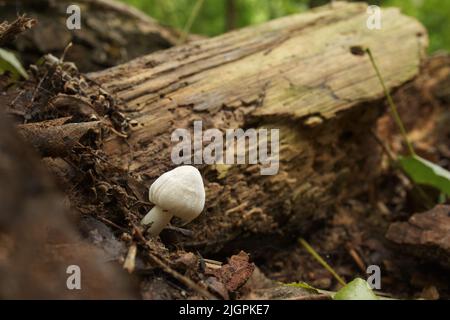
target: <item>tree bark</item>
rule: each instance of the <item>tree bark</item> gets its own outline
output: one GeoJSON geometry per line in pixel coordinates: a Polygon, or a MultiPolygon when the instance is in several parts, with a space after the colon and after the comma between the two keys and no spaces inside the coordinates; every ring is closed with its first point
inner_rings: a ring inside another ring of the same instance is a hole
{"type": "Polygon", "coordinates": [[[183,245],[218,250],[229,241],[243,239],[242,248],[262,244],[247,239],[248,235],[270,242],[268,235],[289,237],[308,230],[316,222],[332,214],[333,204],[348,196],[362,191],[378,167],[378,153],[369,131],[383,110],[383,91],[367,56],[358,54],[355,48],[368,47],[372,50],[389,90],[399,87],[417,74],[427,43],[426,31],[418,22],[399,13],[398,9],[383,9],[383,30],[366,29],[366,4],[336,3],[299,15],[287,17],[213,38],[155,53],[102,72],[93,73],[88,76],[125,102],[124,114],[137,123],[126,142],[114,136],[104,142],[103,150],[115,164],[149,185],[162,173],[174,167],[171,161],[171,133],[177,128],[192,129],[193,120],[202,120],[204,128],[280,128],[280,170],[276,176],[261,176],[258,165],[239,166],[201,165],[207,192],[205,213],[190,226],[194,232],[194,237],[178,239],[183,245]]]}
{"type": "Polygon", "coordinates": [[[443,267],[450,268],[450,206],[440,205],[429,211],[422,213],[415,214],[406,222],[398,222],[391,224],[387,232],[386,237],[399,247],[400,250],[418,257],[426,261],[431,261],[442,265],[443,267]]]}

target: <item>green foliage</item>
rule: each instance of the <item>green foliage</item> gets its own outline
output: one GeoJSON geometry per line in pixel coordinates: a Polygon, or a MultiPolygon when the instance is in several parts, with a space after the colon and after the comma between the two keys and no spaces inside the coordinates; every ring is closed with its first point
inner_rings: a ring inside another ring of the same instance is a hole
{"type": "MultiPolygon", "coordinates": [[[[236,27],[243,27],[249,25],[266,21],[278,17],[306,10],[308,1],[304,0],[235,0],[236,23],[236,27]]],[[[179,29],[183,29],[195,4],[195,0],[121,0],[139,8],[163,24],[175,27],[179,29]]],[[[226,5],[228,0],[206,0],[192,28],[192,32],[212,36],[220,34],[226,31],[226,5]]]]}
{"type": "Polygon", "coordinates": [[[6,50],[0,48],[0,74],[4,74],[3,73],[8,71],[9,72],[13,75],[13,78],[18,78],[21,76],[25,78],[29,78],[26,72],[19,61],[14,54],[6,50]]]}
{"type": "Polygon", "coordinates": [[[430,51],[433,52],[440,49],[444,49],[450,52],[450,1],[434,0],[389,0],[385,3],[390,6],[395,6],[401,8],[404,13],[418,18],[426,27],[429,33],[430,39],[430,51]]]}
{"type": "MultiPolygon", "coordinates": [[[[368,3],[386,6],[395,6],[401,8],[404,13],[418,18],[428,29],[430,36],[430,51],[435,51],[439,49],[446,49],[450,51],[450,1],[434,0],[369,0],[368,3]]],[[[282,16],[301,12],[310,7],[330,2],[326,0],[233,0],[235,4],[234,12],[236,16],[235,26],[238,28],[262,22],[282,16]]],[[[139,8],[162,23],[183,30],[195,5],[196,0],[121,0],[139,8]]],[[[191,32],[212,36],[226,32],[227,18],[227,0],[206,0],[192,27],[191,32]]]]}
{"type": "Polygon", "coordinates": [[[424,159],[417,156],[411,156],[407,157],[402,157],[397,160],[400,166],[405,172],[415,183],[420,184],[427,185],[433,187],[446,194],[450,197],[450,172],[441,167],[430,162],[424,159]]]}
{"type": "Polygon", "coordinates": [[[364,280],[360,278],[356,278],[341,289],[333,296],[333,300],[377,300],[379,299],[373,292],[368,283],[364,280]]]}

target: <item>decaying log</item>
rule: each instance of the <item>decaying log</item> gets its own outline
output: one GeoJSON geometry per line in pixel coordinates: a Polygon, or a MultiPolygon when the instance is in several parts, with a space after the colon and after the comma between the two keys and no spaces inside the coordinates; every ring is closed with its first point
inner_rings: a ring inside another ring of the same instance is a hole
{"type": "Polygon", "coordinates": [[[257,246],[270,241],[269,235],[284,235],[286,239],[310,228],[312,224],[332,214],[333,204],[346,196],[363,191],[378,166],[377,149],[369,130],[383,110],[383,92],[367,55],[354,54],[354,47],[371,47],[389,89],[399,87],[417,74],[427,43],[426,30],[415,20],[403,15],[396,9],[382,9],[383,29],[370,31],[366,26],[366,4],[338,2],[303,14],[283,18],[258,26],[236,31],[211,39],[202,40],[149,55],[111,69],[88,75],[125,102],[124,114],[137,123],[125,144],[122,138],[112,137],[104,143],[103,150],[108,154],[110,161],[149,184],[162,173],[175,166],[171,160],[171,133],[178,128],[192,129],[193,120],[203,120],[203,129],[266,128],[280,128],[280,167],[277,175],[261,177],[259,165],[199,165],[204,177],[207,193],[206,209],[203,215],[189,226],[194,232],[193,236],[179,239],[184,245],[216,250],[231,240],[244,239],[241,248],[252,245],[246,236],[253,235],[257,246]]]}
{"type": "Polygon", "coordinates": [[[66,59],[75,62],[82,72],[99,70],[116,65],[155,51],[168,48],[176,44],[180,36],[179,32],[168,27],[161,26],[154,20],[138,10],[118,1],[110,0],[80,0],[76,1],[30,0],[17,1],[13,0],[0,1],[0,22],[4,20],[12,21],[16,18],[18,13],[25,13],[38,21],[38,25],[27,33],[10,47],[16,49],[25,65],[35,63],[43,54],[51,53],[59,57],[71,41],[74,45],[67,54],[66,59]],[[66,21],[70,15],[66,11],[69,6],[74,4],[79,5],[81,10],[81,30],[69,30],[66,25],[66,21]]]}
{"type": "Polygon", "coordinates": [[[389,228],[386,237],[400,247],[398,248],[403,251],[428,261],[432,261],[450,269],[450,206],[440,205],[429,211],[413,215],[407,222],[401,222],[393,223],[389,228]]]}

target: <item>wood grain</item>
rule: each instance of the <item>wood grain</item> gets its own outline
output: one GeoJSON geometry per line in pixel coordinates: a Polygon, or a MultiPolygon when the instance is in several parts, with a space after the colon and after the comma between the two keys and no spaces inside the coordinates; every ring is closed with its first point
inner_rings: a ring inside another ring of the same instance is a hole
{"type": "Polygon", "coordinates": [[[379,168],[378,150],[368,131],[384,110],[383,91],[367,56],[352,54],[351,47],[370,47],[390,90],[400,86],[417,75],[427,44],[427,34],[422,25],[412,18],[403,15],[396,9],[382,9],[382,30],[370,30],[366,28],[367,4],[338,2],[306,13],[283,18],[260,25],[231,32],[215,38],[201,40],[142,57],[125,64],[88,76],[125,101],[124,114],[137,123],[130,132],[127,141],[114,137],[105,142],[104,149],[112,161],[149,185],[161,174],[175,166],[171,161],[171,133],[177,128],[192,129],[193,120],[202,120],[205,128],[275,128],[280,129],[280,172],[273,176],[260,176],[258,165],[236,166],[200,165],[207,191],[207,206],[204,214],[189,226],[194,232],[193,238],[180,238],[183,245],[218,250],[231,241],[240,243],[242,248],[268,243],[282,235],[287,239],[307,230],[317,222],[332,214],[334,204],[351,195],[363,192],[371,178],[379,168]]]}

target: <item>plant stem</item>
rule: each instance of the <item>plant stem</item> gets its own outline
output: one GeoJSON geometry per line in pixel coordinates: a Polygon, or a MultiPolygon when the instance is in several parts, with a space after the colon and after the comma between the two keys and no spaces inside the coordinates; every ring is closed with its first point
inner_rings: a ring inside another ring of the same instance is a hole
{"type": "Polygon", "coordinates": [[[322,259],[318,253],[302,238],[300,238],[299,241],[302,246],[328,271],[332,274],[339,283],[344,286],[347,284],[326,261],[322,259]]]}
{"type": "Polygon", "coordinates": [[[412,145],[409,140],[403,123],[398,112],[398,110],[395,104],[389,91],[386,86],[380,71],[377,65],[370,49],[366,47],[366,52],[368,53],[370,60],[376,72],[378,78],[382,86],[387,99],[389,104],[395,121],[400,130],[402,136],[407,146],[410,155],[415,156],[416,154],[412,145]]]}
{"type": "Polygon", "coordinates": [[[201,8],[202,8],[204,1],[205,0],[197,0],[192,11],[184,28],[182,32],[182,34],[179,40],[179,43],[182,44],[185,42],[193,24],[195,21],[201,8]]]}

